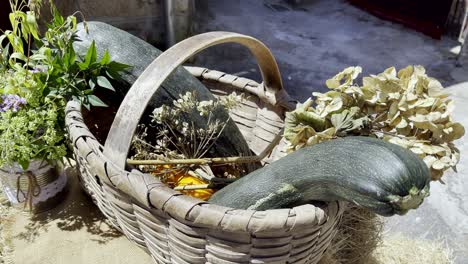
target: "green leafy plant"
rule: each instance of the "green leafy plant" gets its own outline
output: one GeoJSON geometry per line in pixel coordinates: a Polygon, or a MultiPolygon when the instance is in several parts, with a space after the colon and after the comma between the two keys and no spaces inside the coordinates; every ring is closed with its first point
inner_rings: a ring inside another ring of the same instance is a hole
{"type": "Polygon", "coordinates": [[[0,143],[2,147],[0,158],[0,166],[18,163],[26,170],[31,159],[42,159],[50,161],[59,160],[66,155],[65,138],[64,109],[67,101],[74,100],[81,102],[88,109],[92,106],[107,106],[104,102],[93,94],[98,87],[115,91],[110,81],[119,79],[119,73],[129,66],[112,61],[109,55],[106,51],[102,58],[98,58],[95,43],[91,44],[84,58],[77,55],[72,44],[77,41],[76,32],[77,20],[75,16],[62,17],[51,1],[52,21],[48,24],[46,32],[42,34],[38,31],[37,12],[41,6],[41,1],[30,1],[29,11],[23,11],[29,5],[23,0],[10,0],[12,11],[9,17],[12,25],[12,30],[5,31],[0,37],[0,93],[2,94],[0,114],[0,143]]]}
{"type": "Polygon", "coordinates": [[[363,70],[359,67],[350,67],[328,80],[326,84],[330,91],[326,93],[313,93],[315,99],[311,98],[291,112],[286,115],[286,127],[284,135],[289,143],[289,150],[292,151],[338,137],[343,137],[353,135],[373,136],[394,143],[411,150],[422,158],[431,170],[433,180],[440,180],[444,171],[450,168],[454,169],[460,158],[458,149],[454,145],[453,141],[462,137],[465,131],[461,124],[453,121],[451,115],[454,108],[453,102],[443,90],[442,85],[437,80],[426,75],[425,69],[421,66],[409,66],[397,72],[394,66],[377,75],[373,75],[363,78],[363,84],[359,85],[354,81],[363,70]]]}

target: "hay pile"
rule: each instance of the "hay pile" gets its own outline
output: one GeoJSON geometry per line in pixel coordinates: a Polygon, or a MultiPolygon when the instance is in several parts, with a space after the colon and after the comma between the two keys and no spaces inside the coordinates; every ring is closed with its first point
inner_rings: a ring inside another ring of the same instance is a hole
{"type": "Polygon", "coordinates": [[[452,252],[444,241],[415,240],[401,234],[397,234],[385,238],[380,246],[372,254],[374,262],[370,262],[367,264],[450,264],[454,263],[454,259],[452,252]]]}
{"type": "Polygon", "coordinates": [[[339,264],[343,263],[350,264],[361,264],[368,260],[376,247],[381,243],[381,237],[383,226],[381,218],[374,213],[351,204],[342,216],[341,222],[338,228],[338,232],[332,242],[320,263],[321,264],[339,264]]]}
{"type": "Polygon", "coordinates": [[[336,235],[327,251],[319,264],[450,264],[454,263],[452,253],[445,243],[441,241],[417,240],[411,239],[400,234],[382,238],[383,222],[381,218],[375,214],[366,210],[350,205],[344,214],[336,235]]]}

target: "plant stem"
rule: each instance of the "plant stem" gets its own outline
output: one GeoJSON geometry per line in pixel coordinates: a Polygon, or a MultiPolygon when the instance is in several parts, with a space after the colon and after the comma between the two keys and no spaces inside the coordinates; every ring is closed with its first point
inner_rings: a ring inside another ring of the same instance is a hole
{"type": "Polygon", "coordinates": [[[139,138],[137,137],[135,137],[135,140],[143,144],[144,145],[154,149],[158,149],[156,147],[139,138]]]}
{"type": "MultiPolygon", "coordinates": [[[[28,48],[27,55],[26,68],[29,68],[30,55],[31,45],[31,34],[28,34],[28,48]]],[[[28,77],[29,71],[28,69],[26,72],[26,78],[28,77]]]]}
{"type": "MultiPolygon", "coordinates": [[[[185,152],[181,150],[176,143],[172,141],[170,137],[166,135],[164,135],[173,145],[179,152],[186,156],[187,156],[188,153],[183,153],[185,152]]],[[[165,127],[167,127],[171,133],[176,139],[178,138],[174,131],[172,129],[170,125],[166,122],[164,122],[165,127]]]]}
{"type": "Polygon", "coordinates": [[[194,190],[205,189],[209,189],[211,188],[210,184],[202,184],[198,185],[191,185],[177,186],[173,189],[176,190],[180,191],[183,190],[194,190]]]}
{"type": "Polygon", "coordinates": [[[383,134],[392,136],[406,139],[409,138],[403,135],[399,135],[397,134],[384,131],[381,130],[371,129],[370,132],[375,133],[381,133],[383,134]]]}
{"type": "Polygon", "coordinates": [[[262,151],[259,155],[255,156],[226,157],[207,158],[187,159],[156,160],[139,160],[127,159],[127,163],[131,165],[172,165],[183,164],[187,165],[192,164],[204,165],[205,164],[217,164],[240,163],[251,163],[260,161],[270,154],[273,149],[282,139],[283,129],[279,131],[279,132],[266,149],[262,151]]]}
{"type": "MultiPolygon", "coordinates": [[[[222,133],[224,130],[227,124],[230,120],[230,116],[226,121],[223,126],[220,130],[219,132],[215,137],[211,136],[210,137],[212,140],[211,144],[207,147],[206,148],[204,152],[200,155],[200,157],[204,156],[209,149],[216,143],[216,141],[222,133]]],[[[214,133],[213,134],[214,136],[214,133]]]]}
{"type": "Polygon", "coordinates": [[[182,159],[160,160],[139,160],[127,159],[127,163],[131,165],[164,165],[185,164],[197,164],[201,165],[208,164],[216,164],[239,163],[247,163],[256,162],[262,159],[257,156],[242,156],[240,157],[228,157],[208,158],[186,159],[182,159]]]}

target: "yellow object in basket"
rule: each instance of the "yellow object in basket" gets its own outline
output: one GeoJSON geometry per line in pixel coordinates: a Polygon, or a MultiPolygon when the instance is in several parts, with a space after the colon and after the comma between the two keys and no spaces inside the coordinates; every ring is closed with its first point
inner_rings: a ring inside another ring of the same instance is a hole
{"type": "MultiPolygon", "coordinates": [[[[213,195],[214,191],[213,189],[199,189],[195,190],[181,190],[180,192],[186,195],[187,195],[203,200],[207,200],[213,195]]],[[[188,175],[184,175],[179,178],[176,187],[178,187],[190,185],[199,185],[208,184],[208,182],[207,182],[196,177],[195,177],[188,175]]]]}

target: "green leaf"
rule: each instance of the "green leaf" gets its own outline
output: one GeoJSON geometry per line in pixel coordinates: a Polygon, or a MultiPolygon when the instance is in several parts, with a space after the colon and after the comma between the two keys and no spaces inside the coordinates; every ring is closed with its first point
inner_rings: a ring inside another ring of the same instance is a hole
{"type": "Polygon", "coordinates": [[[29,41],[29,36],[28,38],[30,31],[28,24],[24,23],[22,23],[21,26],[21,30],[23,38],[27,44],[29,41]]]}
{"type": "Polygon", "coordinates": [[[74,31],[76,31],[77,23],[77,18],[74,16],[70,16],[66,18],[68,19],[66,20],[69,20],[71,24],[73,32],[74,31]]]}
{"type": "Polygon", "coordinates": [[[91,89],[94,89],[96,84],[91,78],[89,81],[90,82],[88,82],[91,89]]]}
{"type": "Polygon", "coordinates": [[[95,62],[96,62],[97,58],[97,51],[96,49],[94,40],[93,40],[89,48],[85,57],[85,60],[82,66],[85,68],[80,67],[81,70],[89,68],[89,66],[95,62]]]}
{"type": "Polygon", "coordinates": [[[108,105],[106,104],[100,99],[96,96],[94,95],[88,95],[87,98],[90,104],[90,105],[98,107],[108,107],[108,105]]]}
{"type": "Polygon", "coordinates": [[[44,60],[48,59],[46,58],[48,57],[42,54],[37,53],[33,55],[30,58],[30,60],[37,61],[44,60]]]}
{"type": "Polygon", "coordinates": [[[10,23],[12,27],[13,30],[17,29],[16,28],[16,24],[15,13],[10,13],[9,16],[10,23]]]}
{"type": "Polygon", "coordinates": [[[78,66],[81,71],[87,70],[88,69],[88,65],[87,65],[83,62],[79,63],[78,62],[78,66]]]}
{"type": "Polygon", "coordinates": [[[115,80],[120,80],[122,79],[120,75],[116,72],[112,71],[108,70],[110,71],[105,71],[106,74],[110,79],[115,80]]]}
{"type": "Polygon", "coordinates": [[[23,170],[27,170],[29,167],[30,161],[28,160],[19,160],[18,163],[22,168],[23,170]]]}
{"type": "Polygon", "coordinates": [[[63,57],[64,65],[65,63],[65,68],[67,69],[72,65],[75,63],[76,59],[76,54],[74,50],[73,45],[69,44],[65,53],[63,57]]]}
{"type": "Polygon", "coordinates": [[[108,64],[109,69],[112,71],[118,72],[123,71],[131,67],[130,65],[125,64],[113,61],[108,64]]]}
{"type": "MultiPolygon", "coordinates": [[[[9,48],[10,44],[5,45],[7,46],[2,50],[2,57],[4,58],[8,58],[9,56],[9,48]]],[[[0,42],[1,44],[1,40],[0,42]]]]}
{"type": "Polygon", "coordinates": [[[10,60],[13,59],[18,59],[23,61],[27,61],[27,57],[23,54],[18,52],[14,52],[12,55],[11,53],[10,60]]]}
{"type": "Polygon", "coordinates": [[[83,91],[84,94],[89,95],[93,94],[94,92],[95,91],[91,89],[87,89],[83,91]]]}
{"type": "Polygon", "coordinates": [[[86,103],[81,104],[89,111],[91,109],[91,105],[86,103]]]}
{"type": "Polygon", "coordinates": [[[60,13],[56,7],[52,2],[53,1],[49,1],[49,5],[51,5],[51,9],[53,14],[53,23],[57,26],[59,26],[63,24],[64,22],[64,17],[60,15],[60,13]]]}
{"type": "Polygon", "coordinates": [[[122,63],[114,62],[116,61],[111,61],[107,66],[106,74],[110,79],[117,80],[122,80],[121,75],[120,73],[131,67],[131,66],[122,63]]]}
{"type": "Polygon", "coordinates": [[[2,44],[4,40],[7,36],[4,34],[0,36],[0,47],[4,47],[3,46],[2,44]]]}
{"type": "Polygon", "coordinates": [[[110,55],[109,54],[107,50],[105,50],[104,54],[100,62],[101,65],[106,65],[110,63],[111,61],[110,55]]]}
{"type": "Polygon", "coordinates": [[[50,48],[46,47],[42,47],[39,51],[39,53],[44,55],[44,57],[45,55],[48,61],[52,61],[52,52],[50,48]]]}
{"type": "Polygon", "coordinates": [[[31,33],[36,40],[38,40],[40,39],[38,33],[38,26],[34,12],[30,11],[29,10],[26,14],[26,24],[28,25],[30,33],[31,33]]]}
{"type": "Polygon", "coordinates": [[[14,51],[19,52],[24,54],[23,42],[22,42],[21,38],[13,34],[14,33],[10,31],[6,31],[5,34],[9,40],[12,46],[14,51]]]}
{"type": "Polygon", "coordinates": [[[106,77],[102,76],[98,76],[97,79],[97,81],[98,85],[102,87],[110,90],[115,91],[115,90],[112,85],[106,77]]]}
{"type": "Polygon", "coordinates": [[[71,65],[75,63],[76,59],[76,54],[74,48],[72,44],[70,44],[68,48],[68,52],[70,55],[69,60],[69,64],[71,65]]]}

